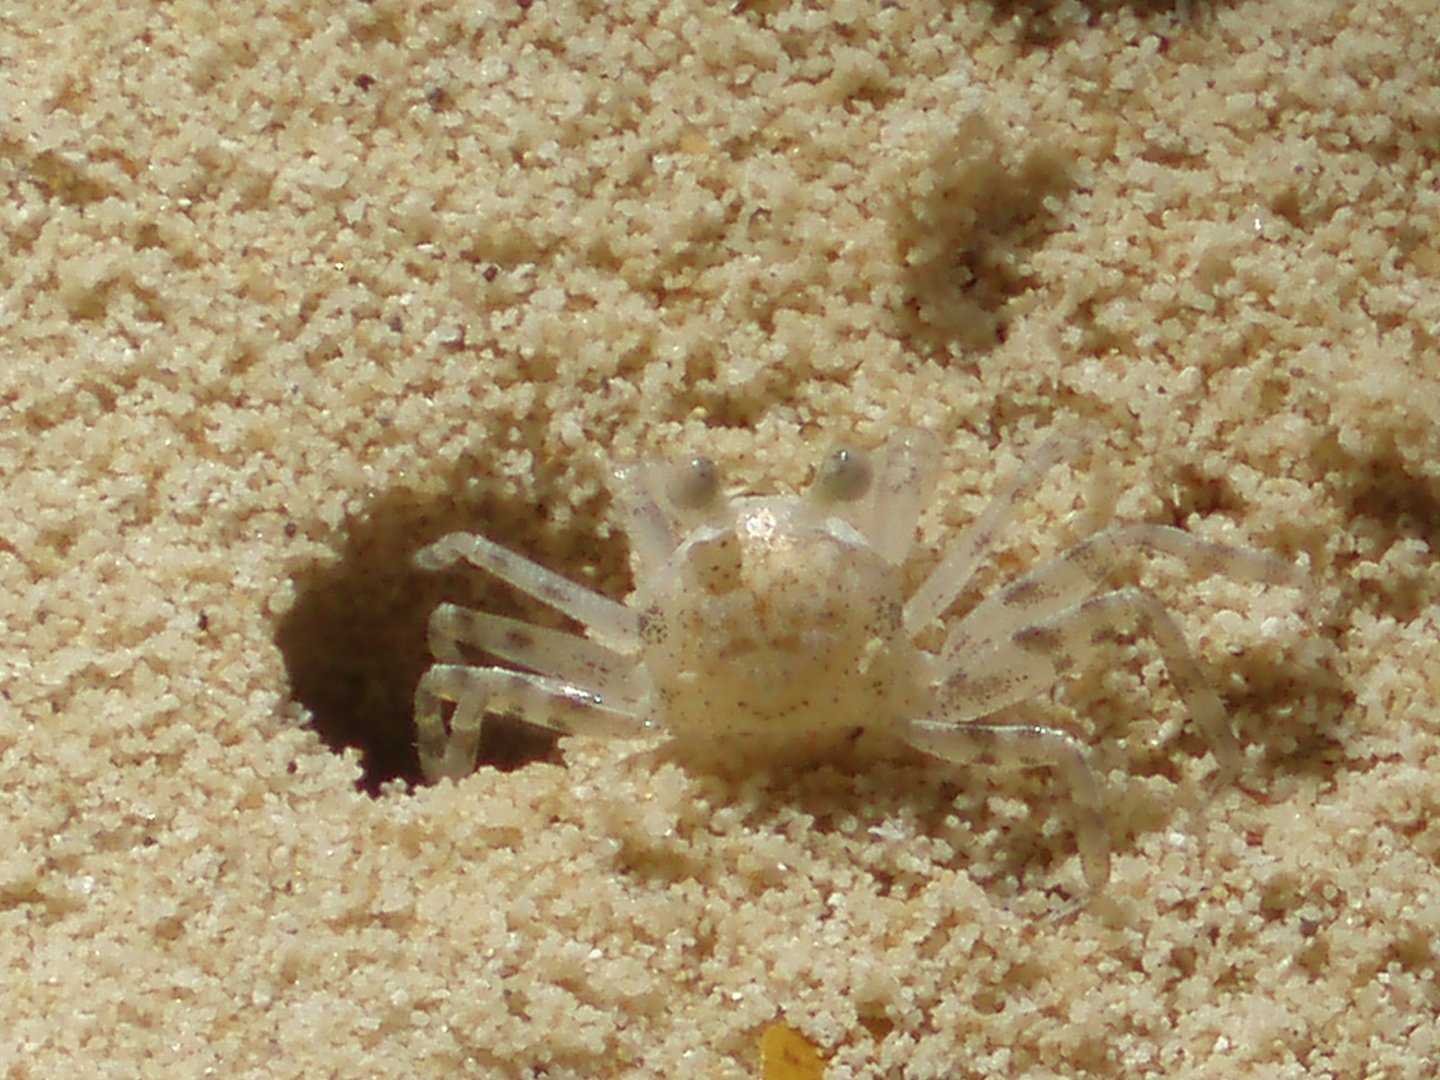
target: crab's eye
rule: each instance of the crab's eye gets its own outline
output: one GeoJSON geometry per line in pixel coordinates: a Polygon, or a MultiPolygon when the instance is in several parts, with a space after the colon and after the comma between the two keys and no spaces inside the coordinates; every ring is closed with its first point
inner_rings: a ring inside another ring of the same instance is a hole
{"type": "Polygon", "coordinates": [[[815,497],[828,502],[852,502],[862,497],[869,489],[872,479],[872,470],[868,457],[859,451],[847,448],[840,448],[829,454],[819,466],[812,488],[815,497]]]}
{"type": "Polygon", "coordinates": [[[712,504],[720,494],[720,483],[719,472],[713,461],[703,456],[694,456],[676,466],[671,472],[666,485],[666,496],[678,510],[701,510],[712,504]]]}

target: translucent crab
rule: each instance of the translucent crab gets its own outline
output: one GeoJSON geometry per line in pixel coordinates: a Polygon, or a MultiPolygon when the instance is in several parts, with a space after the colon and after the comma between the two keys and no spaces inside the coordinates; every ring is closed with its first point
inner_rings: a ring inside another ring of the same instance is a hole
{"type": "Polygon", "coordinates": [[[478,534],[450,533],[416,554],[418,567],[438,570],[464,559],[578,621],[584,634],[561,632],[447,603],[436,607],[428,628],[435,663],[418,682],[415,706],[419,758],[426,778],[461,777],[474,769],[484,718],[505,713],[568,735],[633,738],[665,733],[680,753],[763,765],[809,761],[866,739],[898,742],[953,762],[988,755],[1006,764],[1052,766],[1069,782],[1083,872],[1094,890],[1108,881],[1110,853],[1099,785],[1086,745],[1064,730],[996,717],[1102,656],[1100,642],[1122,629],[1150,637],[1165,662],[1171,683],[1215,754],[1221,784],[1238,772],[1240,753],[1221,700],[1196,663],[1176,622],[1152,593],[1111,581],[1138,554],[1156,552],[1179,558],[1194,573],[1276,585],[1299,584],[1298,571],[1268,554],[1201,540],[1180,529],[1153,524],[1123,525],[1089,536],[976,603],[939,633],[933,632],[981,565],[1014,509],[1077,441],[1062,437],[1045,442],[907,596],[904,568],[941,462],[938,440],[925,431],[906,431],[871,455],[839,448],[821,462],[807,491],[796,495],[729,494],[707,458],[620,468],[614,474],[617,504],[631,548],[635,590],[624,604],[599,595],[478,534]],[[516,667],[469,663],[465,650],[475,648],[516,667]],[[926,650],[916,643],[925,630],[941,645],[926,650]]]}

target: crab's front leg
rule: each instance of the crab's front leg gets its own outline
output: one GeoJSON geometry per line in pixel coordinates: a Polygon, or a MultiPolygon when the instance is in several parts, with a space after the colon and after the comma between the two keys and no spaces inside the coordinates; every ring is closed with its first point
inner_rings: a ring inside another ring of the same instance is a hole
{"type": "Polygon", "coordinates": [[[444,570],[461,560],[491,573],[540,601],[582,623],[593,638],[608,647],[624,650],[639,646],[640,638],[637,616],[625,606],[582,586],[479,534],[451,532],[421,550],[414,556],[414,565],[421,570],[444,570]]]}
{"type": "Polygon", "coordinates": [[[439,662],[423,675],[416,689],[414,717],[421,768],[427,780],[467,775],[474,770],[485,715],[510,712],[533,724],[558,732],[629,738],[647,735],[649,728],[638,716],[642,692],[637,683],[632,651],[639,643],[638,619],[628,608],[579,585],[478,534],[454,533],[443,537],[417,553],[414,563],[422,569],[443,569],[462,559],[495,575],[584,624],[593,640],[445,603],[436,608],[429,623],[429,643],[439,662]],[[469,646],[535,669],[536,673],[466,664],[460,646],[469,646]],[[448,725],[444,716],[446,703],[454,706],[448,725]]]}
{"type": "Polygon", "coordinates": [[[560,733],[615,738],[639,738],[652,733],[642,718],[630,712],[606,706],[600,694],[564,680],[501,668],[442,663],[432,666],[420,679],[415,696],[415,719],[418,752],[423,775],[432,782],[444,777],[460,778],[474,772],[484,718],[489,714],[511,713],[526,721],[560,733]],[[445,703],[454,705],[448,726],[445,719],[445,703]]]}

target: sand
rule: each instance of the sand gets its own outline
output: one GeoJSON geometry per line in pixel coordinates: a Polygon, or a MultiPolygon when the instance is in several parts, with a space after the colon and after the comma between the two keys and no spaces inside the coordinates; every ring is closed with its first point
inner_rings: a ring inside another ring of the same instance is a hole
{"type": "Polygon", "coordinates": [[[764,1030],[783,1019],[842,1077],[1422,1077],[1440,1050],[1440,635],[1440,351],[1440,70],[1433,3],[1194,2],[622,3],[9,4],[0,20],[0,218],[0,601],[5,608],[0,680],[0,1070],[6,1076],[758,1077],[764,1030]],[[473,528],[617,599],[634,586],[605,480],[613,463],[704,451],[742,488],[791,491],[838,437],[869,447],[915,424],[942,436],[946,463],[911,572],[921,574],[1046,432],[1078,422],[1097,435],[1049,479],[979,579],[982,591],[1111,521],[1152,521],[1271,552],[1307,571],[1308,590],[1193,579],[1160,561],[1142,579],[1174,614],[1231,711],[1246,771],[1196,817],[1213,764],[1147,639],[1125,637],[1032,711],[1094,746],[1116,859],[1109,887],[1086,900],[1064,784],[1054,775],[902,758],[727,779],[625,744],[498,737],[468,780],[419,785],[408,718],[429,611],[442,597],[564,625],[484,575],[413,570],[411,553],[447,530],[473,528]]]}

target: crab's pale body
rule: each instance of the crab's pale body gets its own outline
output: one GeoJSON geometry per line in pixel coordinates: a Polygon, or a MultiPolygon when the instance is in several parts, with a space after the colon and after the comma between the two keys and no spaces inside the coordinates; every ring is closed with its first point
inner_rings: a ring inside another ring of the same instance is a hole
{"type": "Polygon", "coordinates": [[[696,528],[654,578],[635,591],[646,642],[642,650],[656,716],[667,733],[695,750],[773,759],[814,758],[870,728],[886,729],[883,718],[926,714],[931,693],[923,658],[902,625],[902,572],[875,553],[865,536],[840,517],[821,514],[809,500],[780,497],[734,499],[722,524],[696,528]]]}
{"type": "Polygon", "coordinates": [[[1121,626],[1149,633],[1167,662],[1172,681],[1213,748],[1224,778],[1238,769],[1239,752],[1218,697],[1198,669],[1176,624],[1150,592],[1107,584],[1111,573],[1137,551],[1163,551],[1204,572],[1275,584],[1296,583],[1295,570],[1265,554],[1203,541],[1158,524],[1122,526],[1096,534],[1047,561],[982,601],[953,624],[938,651],[922,650],[915,638],[952,606],[1014,508],[1073,443],[1062,438],[1047,442],[907,598],[903,571],[920,512],[939,467],[939,443],[926,432],[907,432],[880,449],[873,464],[851,450],[832,453],[807,493],[788,496],[726,496],[708,460],[630,467],[616,472],[618,502],[631,545],[637,587],[627,603],[617,605],[476,534],[449,534],[419,553],[417,564],[435,569],[465,558],[580,621],[584,637],[444,604],[432,616],[429,641],[438,660],[417,688],[416,721],[422,769],[432,780],[473,771],[484,716],[509,711],[552,730],[631,738],[664,731],[688,754],[730,764],[812,760],[864,738],[897,741],[953,761],[987,751],[1016,764],[1050,764],[1064,772],[1075,793],[1078,832],[1086,877],[1097,888],[1108,878],[1109,851],[1097,784],[1084,745],[1059,728],[994,721],[994,714],[1052,686],[1096,651],[1096,640],[1121,626]],[[472,665],[461,652],[468,644],[528,670],[472,665]]]}

